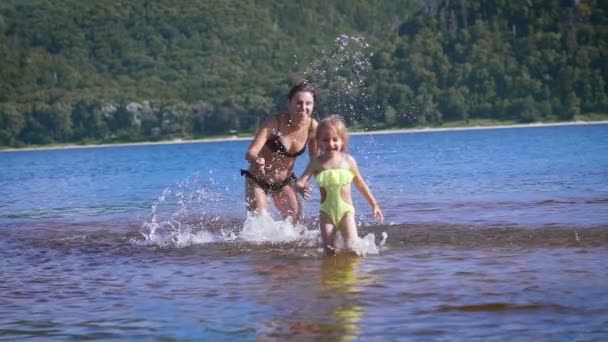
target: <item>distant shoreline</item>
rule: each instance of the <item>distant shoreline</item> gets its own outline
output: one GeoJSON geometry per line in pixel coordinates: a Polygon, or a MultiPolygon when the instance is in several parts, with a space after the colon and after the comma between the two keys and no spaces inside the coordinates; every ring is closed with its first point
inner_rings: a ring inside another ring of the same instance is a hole
{"type": "MultiPolygon", "coordinates": [[[[412,128],[360,131],[349,132],[352,135],[396,134],[435,132],[497,129],[527,128],[538,127],[564,126],[591,125],[608,124],[608,120],[604,121],[576,121],[547,123],[511,124],[499,125],[477,126],[445,127],[412,128]]],[[[94,148],[120,147],[158,145],[205,143],[251,140],[254,136],[241,137],[234,136],[230,137],[193,139],[187,140],[181,139],[169,140],[154,142],[107,143],[103,144],[99,144],[79,145],[75,144],[52,146],[47,146],[29,147],[0,149],[0,152],[42,151],[47,150],[79,149],[94,148]]]]}
{"type": "Polygon", "coordinates": [[[389,134],[396,133],[400,134],[407,133],[417,133],[432,132],[453,131],[479,130],[494,129],[501,129],[524,128],[542,127],[561,126],[593,125],[608,124],[608,120],[602,120],[600,121],[572,121],[566,122],[544,123],[540,122],[536,123],[520,124],[487,125],[469,126],[443,127],[414,128],[406,129],[382,130],[358,132],[350,132],[351,135],[380,134],[389,134]]]}

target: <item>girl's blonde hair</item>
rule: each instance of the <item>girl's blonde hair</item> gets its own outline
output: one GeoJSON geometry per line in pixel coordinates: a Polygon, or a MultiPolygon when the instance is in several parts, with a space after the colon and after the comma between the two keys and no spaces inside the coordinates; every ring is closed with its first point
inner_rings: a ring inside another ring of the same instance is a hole
{"type": "MultiPolygon", "coordinates": [[[[342,140],[343,144],[341,152],[348,152],[348,131],[344,122],[340,116],[336,114],[333,114],[321,120],[317,128],[317,132],[321,132],[324,129],[333,129],[341,140],[342,140]]],[[[320,135],[317,133],[317,139],[320,139],[320,135]]]]}

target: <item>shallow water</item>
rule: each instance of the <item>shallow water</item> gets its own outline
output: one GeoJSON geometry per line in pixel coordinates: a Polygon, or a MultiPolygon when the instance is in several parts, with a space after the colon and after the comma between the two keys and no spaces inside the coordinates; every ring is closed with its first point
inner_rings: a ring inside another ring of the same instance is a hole
{"type": "Polygon", "coordinates": [[[203,243],[181,248],[142,244],[137,225],[126,227],[89,223],[84,225],[41,227],[23,233],[23,227],[7,229],[0,247],[3,276],[0,282],[0,337],[9,340],[26,337],[46,337],[54,339],[133,339],[158,340],[245,339],[280,340],[301,338],[344,339],[464,339],[503,340],[517,338],[549,340],[562,339],[600,340],[608,335],[608,307],[607,286],[608,228],[591,228],[580,231],[562,228],[522,229],[426,226],[374,226],[362,230],[378,234],[386,230],[390,236],[380,254],[361,258],[344,255],[323,259],[318,248],[305,240],[270,244],[241,241],[203,243]]]}
{"type": "Polygon", "coordinates": [[[246,142],[73,150],[0,153],[0,340],[32,339],[51,340],[390,340],[605,340],[608,336],[608,215],[608,125],[593,126],[431,133],[353,137],[352,149],[367,180],[386,211],[387,223],[375,224],[360,198],[357,205],[361,237],[374,233],[376,250],[363,257],[340,256],[326,259],[321,253],[314,215],[315,199],[307,204],[308,218],[303,228],[273,221],[247,222],[242,207],[242,180],[237,174],[246,142]]]}

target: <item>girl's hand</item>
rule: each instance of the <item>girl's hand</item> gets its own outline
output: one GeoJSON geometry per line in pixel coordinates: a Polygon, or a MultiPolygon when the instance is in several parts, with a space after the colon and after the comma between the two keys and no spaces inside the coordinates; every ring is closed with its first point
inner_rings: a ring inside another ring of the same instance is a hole
{"type": "Polygon", "coordinates": [[[376,203],[373,207],[373,210],[374,216],[378,221],[382,223],[384,221],[384,217],[379,205],[377,204],[376,203]]]}

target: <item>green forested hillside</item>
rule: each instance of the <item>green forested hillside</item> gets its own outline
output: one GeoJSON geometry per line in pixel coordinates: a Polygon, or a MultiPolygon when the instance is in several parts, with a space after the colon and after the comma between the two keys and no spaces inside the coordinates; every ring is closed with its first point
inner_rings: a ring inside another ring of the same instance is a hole
{"type": "Polygon", "coordinates": [[[336,68],[339,82],[353,77],[352,70],[339,59],[331,60],[338,36],[364,37],[369,47],[364,51],[371,64],[364,70],[366,77],[356,78],[361,84],[350,104],[335,106],[348,95],[333,91],[343,83],[316,79],[324,98],[318,109],[321,115],[330,111],[351,111],[359,113],[348,117],[363,126],[389,127],[447,123],[451,121],[482,118],[528,122],[540,120],[568,120],[580,113],[608,113],[606,46],[608,34],[608,1],[485,1],[457,0],[416,1],[412,0],[384,1],[183,0],[179,1],[155,0],[3,0],[0,4],[0,146],[19,146],[34,144],[156,140],[224,134],[230,130],[252,131],[267,113],[283,109],[287,88],[300,78],[311,77],[311,68],[336,68]]]}
{"type": "Polygon", "coordinates": [[[428,1],[416,16],[399,26],[399,36],[385,46],[374,61],[374,86],[382,104],[390,110],[392,106],[403,107],[411,103],[417,104],[422,115],[418,116],[418,123],[431,123],[478,118],[532,122],[540,120],[571,120],[579,113],[608,113],[607,79],[608,73],[608,1],[530,1],[469,1],[428,1]]]}

